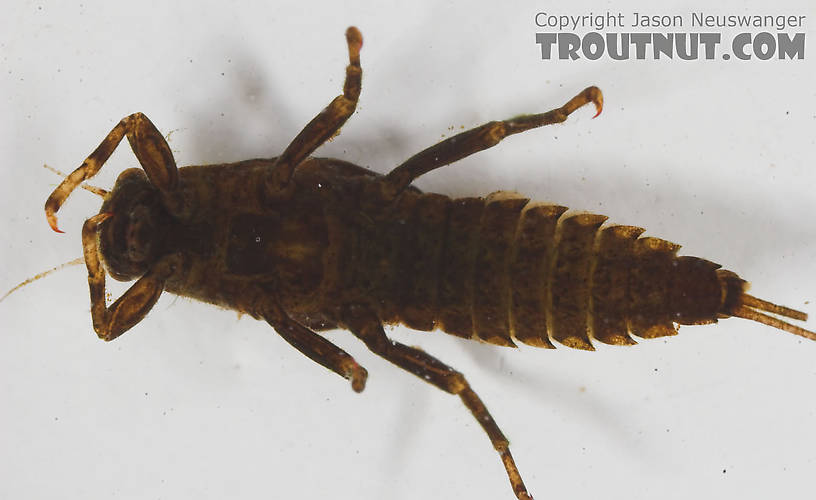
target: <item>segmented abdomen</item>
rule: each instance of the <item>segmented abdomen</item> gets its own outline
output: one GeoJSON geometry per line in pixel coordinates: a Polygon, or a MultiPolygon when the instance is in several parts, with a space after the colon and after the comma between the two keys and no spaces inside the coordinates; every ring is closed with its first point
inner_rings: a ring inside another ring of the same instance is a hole
{"type": "Polygon", "coordinates": [[[533,203],[512,193],[495,193],[486,198],[449,199],[446,195],[407,193],[370,233],[361,233],[357,255],[368,269],[353,266],[372,297],[377,297],[380,316],[385,322],[402,322],[414,329],[429,330],[437,327],[451,334],[511,347],[515,340],[539,347],[554,347],[552,339],[573,348],[592,349],[591,338],[609,344],[627,345],[634,343],[629,333],[646,338],[677,334],[673,323],[701,323],[713,321],[720,305],[720,283],[716,274],[717,265],[696,257],[676,257],[679,246],[664,240],[639,236],[644,230],[629,226],[602,226],[607,217],[588,213],[566,214],[566,207],[533,203]]]}

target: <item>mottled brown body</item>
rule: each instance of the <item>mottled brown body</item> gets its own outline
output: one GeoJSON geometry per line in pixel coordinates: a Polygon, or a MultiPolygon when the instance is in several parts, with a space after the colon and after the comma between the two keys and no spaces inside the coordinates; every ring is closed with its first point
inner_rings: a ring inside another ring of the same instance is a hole
{"type": "MultiPolygon", "coordinates": [[[[591,339],[612,344],[633,344],[629,332],[644,339],[675,334],[674,323],[696,324],[715,321],[726,296],[714,263],[692,257],[676,257],[677,245],[653,238],[637,238],[642,230],[627,226],[602,226],[605,216],[567,213],[564,207],[538,204],[511,193],[498,192],[486,198],[452,199],[444,195],[408,190],[386,209],[361,197],[366,185],[382,176],[339,160],[312,157],[301,164],[293,178],[295,187],[290,199],[270,202],[261,190],[244,188],[259,185],[276,159],[244,161],[236,164],[186,167],[179,170],[180,188],[188,216],[183,222],[168,215],[163,224],[168,229],[162,254],[180,254],[180,263],[166,281],[165,290],[261,317],[267,301],[278,296],[289,314],[313,328],[324,329],[341,324],[345,305],[366,304],[386,323],[402,323],[414,329],[429,331],[437,328],[454,335],[512,347],[515,340],[539,347],[553,347],[552,339],[572,348],[592,349],[591,339]]],[[[122,183],[142,182],[149,186],[143,172],[135,170],[124,173],[122,183]]],[[[101,211],[118,211],[109,200],[101,211]]]]}
{"type": "Polygon", "coordinates": [[[603,101],[600,89],[590,86],[553,111],[489,122],[423,150],[383,176],[343,161],[310,156],[353,114],[361,89],[360,50],[363,36],[354,27],[345,33],[350,54],[343,91],[301,131],[279,157],[228,164],[178,168],[166,140],[145,115],[136,112],[120,121],[91,155],[54,190],[44,205],[48,223],[57,231],[56,213],[73,190],[95,175],[125,136],[142,168],[124,171],[106,198],[99,213],[84,222],[82,236],[94,329],[102,340],[113,340],[143,320],[164,290],[240,311],[267,321],[291,346],[349,381],[356,392],[364,389],[368,372],[347,353],[314,331],[337,327],[348,329],[376,354],[445,391],[458,396],[488,436],[502,462],[517,499],[531,500],[501,429],[463,375],[422,350],[390,340],[382,325],[399,322],[418,330],[439,329],[458,336],[504,346],[519,342],[550,349],[555,341],[574,348],[591,350],[593,340],[622,346],[635,343],[630,335],[651,338],[676,334],[675,324],[705,324],[736,315],[816,340],[816,334],[759,311],[805,321],[806,314],[745,295],[746,283],[733,273],[701,258],[676,256],[677,244],[641,236],[642,228],[605,225],[605,216],[567,213],[564,207],[538,204],[513,193],[495,193],[486,198],[453,199],[410,187],[416,177],[498,144],[506,136],[565,121],[571,113],[591,102],[600,114],[603,101]],[[108,306],[105,291],[106,273],[119,280],[137,280],[123,295],[108,306]]]}
{"type": "Polygon", "coordinates": [[[390,210],[371,213],[361,212],[355,220],[343,223],[351,244],[345,247],[347,279],[331,294],[351,303],[368,302],[386,323],[403,323],[416,330],[440,329],[450,334],[512,347],[515,340],[539,347],[553,347],[552,339],[570,347],[592,349],[591,338],[610,344],[634,344],[628,332],[647,339],[676,333],[673,323],[696,324],[716,321],[725,294],[714,264],[694,257],[676,257],[678,246],[662,240],[636,237],[643,230],[626,226],[600,227],[606,217],[590,214],[569,214],[564,207],[533,203],[512,193],[495,193],[487,198],[452,199],[435,193],[406,192],[390,210]]]}

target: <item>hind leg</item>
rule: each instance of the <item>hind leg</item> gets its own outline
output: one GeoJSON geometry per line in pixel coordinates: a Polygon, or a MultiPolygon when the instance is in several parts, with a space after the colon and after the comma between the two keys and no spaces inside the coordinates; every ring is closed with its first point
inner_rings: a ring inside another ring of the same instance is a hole
{"type": "Polygon", "coordinates": [[[595,116],[601,113],[603,101],[601,91],[593,86],[587,88],[560,107],[544,113],[518,116],[505,121],[493,121],[449,138],[418,153],[391,171],[373,186],[380,191],[379,198],[386,202],[392,201],[418,177],[430,171],[457,161],[470,155],[494,146],[507,136],[547,125],[564,122],[570,114],[587,103],[593,102],[597,111],[595,116]]]}
{"type": "Polygon", "coordinates": [[[421,350],[393,341],[387,337],[379,320],[373,313],[358,307],[352,307],[347,310],[343,323],[352,333],[363,341],[371,351],[394,364],[445,391],[459,397],[488,436],[494,448],[499,454],[515,494],[519,500],[533,500],[528,492],[509,449],[509,443],[486,407],[461,373],[421,350]]]}

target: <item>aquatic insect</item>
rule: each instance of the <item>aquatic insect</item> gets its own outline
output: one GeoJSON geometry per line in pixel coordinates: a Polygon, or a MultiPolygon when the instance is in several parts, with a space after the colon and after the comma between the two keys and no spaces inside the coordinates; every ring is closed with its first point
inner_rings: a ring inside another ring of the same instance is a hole
{"type": "Polygon", "coordinates": [[[642,228],[605,225],[606,217],[586,213],[570,215],[564,207],[538,204],[512,193],[496,193],[486,198],[452,199],[444,195],[420,192],[410,184],[421,175],[498,144],[506,136],[565,121],[572,112],[591,102],[599,115],[604,101],[598,87],[588,87],[558,109],[491,122],[447,139],[419,153],[383,176],[341,160],[309,156],[323,143],[336,134],[355,109],[361,88],[361,33],[352,27],[346,33],[350,61],[342,93],[302,130],[279,157],[228,164],[177,168],[167,142],[146,116],[138,112],[121,120],[83,163],[54,190],[44,205],[50,227],[58,231],[56,214],[71,192],[95,175],[125,136],[143,168],[123,171],[111,192],[105,192],[100,212],[86,221],[82,230],[84,258],[88,270],[93,328],[103,340],[113,340],[141,321],[164,290],[240,311],[267,322],[289,343],[311,359],[349,380],[354,391],[363,391],[368,373],[351,356],[315,332],[338,327],[349,330],[375,353],[460,399],[484,429],[501,459],[517,498],[530,498],[501,429],[463,375],[424,351],[389,340],[382,326],[399,322],[418,330],[438,329],[459,336],[506,347],[518,342],[549,349],[557,342],[573,348],[592,350],[592,340],[615,345],[634,344],[632,337],[653,338],[676,334],[676,324],[708,324],[730,316],[749,319],[814,340],[816,335],[773,315],[806,321],[806,314],[747,295],[745,280],[707,260],[677,255],[678,245],[655,238],[641,237],[642,228]],[[109,306],[105,298],[106,272],[119,281],[137,281],[109,306]]]}

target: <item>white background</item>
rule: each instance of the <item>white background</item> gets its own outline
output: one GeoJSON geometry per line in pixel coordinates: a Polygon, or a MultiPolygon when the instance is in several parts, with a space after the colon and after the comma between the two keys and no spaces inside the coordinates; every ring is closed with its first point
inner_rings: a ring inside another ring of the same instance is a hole
{"type": "MultiPolygon", "coordinates": [[[[169,139],[179,165],[226,162],[275,155],[341,88],[347,58],[343,30],[353,23],[363,32],[363,92],[358,109],[338,138],[318,151],[383,172],[459,127],[557,107],[590,83],[603,88],[607,107],[597,120],[584,108],[562,125],[514,136],[497,147],[419,179],[420,188],[456,196],[483,195],[498,189],[517,189],[534,198],[598,212],[684,245],[683,253],[708,257],[752,281],[756,295],[816,314],[816,241],[813,161],[816,112],[814,37],[815,10],[811,2],[721,2],[716,14],[807,14],[808,50],[805,61],[542,61],[535,41],[534,13],[644,12],[689,14],[709,3],[669,2],[658,11],[652,2],[475,2],[265,2],[86,2],[19,2],[4,7],[0,25],[0,186],[2,289],[81,254],[80,229],[83,219],[98,211],[100,199],[81,190],[59,212],[63,236],[49,231],[41,206],[60,178],[42,168],[43,162],[67,172],[78,166],[119,119],[135,111],[145,112],[169,139]]],[[[32,284],[0,304],[0,498],[311,499],[513,498],[503,470],[483,433],[458,401],[378,359],[345,331],[328,334],[370,370],[369,387],[359,396],[341,379],[295,352],[265,324],[207,305],[165,294],[146,319],[113,344],[97,340],[91,328],[85,270],[79,265],[32,284]]],[[[394,330],[393,337],[422,347],[466,373],[508,436],[528,488],[539,498],[810,498],[816,455],[816,344],[734,318],[717,326],[682,328],[680,336],[627,348],[600,347],[595,353],[490,347],[443,335],[394,330]]],[[[92,183],[109,188],[118,173],[137,163],[124,144],[92,183]]]]}

